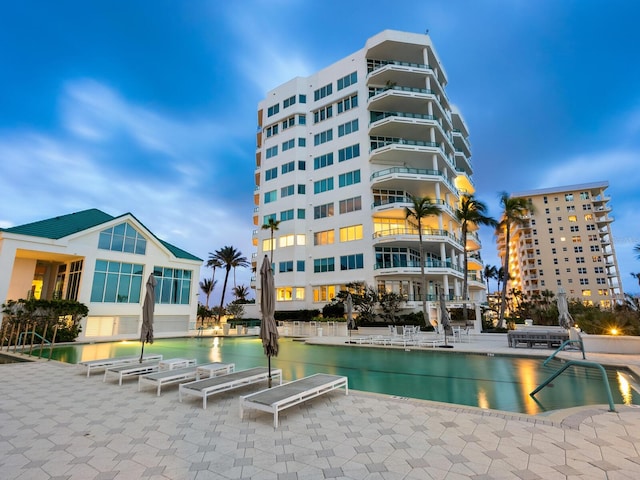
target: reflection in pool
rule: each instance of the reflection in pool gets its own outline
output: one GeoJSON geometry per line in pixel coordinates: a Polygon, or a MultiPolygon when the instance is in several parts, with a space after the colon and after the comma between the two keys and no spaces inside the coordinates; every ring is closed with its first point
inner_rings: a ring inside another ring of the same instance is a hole
{"type": "MultiPolygon", "coordinates": [[[[374,348],[354,346],[308,345],[288,339],[281,339],[279,356],[272,359],[272,367],[282,369],[284,381],[288,381],[315,373],[326,373],[348,376],[350,389],[422,399],[530,414],[582,405],[604,404],[608,402],[599,370],[581,367],[571,367],[536,395],[535,400],[528,395],[532,391],[560,367],[557,360],[543,367],[543,359],[435,351],[374,348]]],[[[145,347],[145,353],[161,353],[166,358],[195,358],[198,363],[221,362],[234,362],[238,370],[267,364],[259,338],[210,337],[204,338],[161,339],[145,347]]],[[[54,347],[52,358],[69,363],[119,356],[134,355],[140,352],[140,342],[114,342],[54,347]]],[[[640,404],[640,396],[619,379],[615,369],[607,369],[615,404],[640,404]]]]}

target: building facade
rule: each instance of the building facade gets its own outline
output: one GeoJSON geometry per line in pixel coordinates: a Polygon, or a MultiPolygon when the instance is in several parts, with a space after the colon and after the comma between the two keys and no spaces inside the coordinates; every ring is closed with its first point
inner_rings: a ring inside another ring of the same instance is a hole
{"type": "MultiPolygon", "coordinates": [[[[364,48],[307,78],[295,78],[269,92],[259,104],[255,179],[253,243],[257,250],[253,262],[257,270],[264,255],[273,256],[278,310],[317,309],[329,302],[347,283],[362,282],[379,290],[403,294],[406,310],[418,310],[425,295],[435,316],[437,289],[444,289],[451,306],[462,299],[464,245],[455,213],[463,193],[474,194],[468,129],[462,116],[446,94],[447,76],[429,36],[386,30],[368,40],[364,48]],[[415,220],[405,218],[405,207],[411,207],[410,196],[428,197],[440,207],[440,214],[422,219],[422,234],[425,253],[426,285],[421,279],[419,234],[415,220]],[[271,222],[279,222],[276,228],[261,228],[271,222]]],[[[485,286],[481,279],[480,242],[474,231],[469,233],[467,245],[470,274],[470,302],[479,304],[485,300],[485,286]]]]}
{"type": "MultiPolygon", "coordinates": [[[[512,225],[509,252],[509,289],[517,289],[530,298],[549,290],[556,294],[560,288],[564,289],[568,298],[604,308],[611,308],[615,302],[623,299],[622,285],[617,263],[611,226],[613,220],[609,204],[610,198],[606,193],[608,182],[599,182],[512,193],[512,198],[524,198],[534,207],[522,225],[512,225]]],[[[506,251],[506,240],[504,233],[498,237],[498,252],[503,264],[506,251]]]]}
{"type": "Polygon", "coordinates": [[[96,209],[91,209],[40,221],[0,230],[0,298],[3,302],[28,298],[76,300],[88,306],[89,314],[82,321],[82,329],[79,340],[106,340],[139,338],[146,281],[152,271],[157,280],[154,319],[154,335],[161,337],[187,334],[191,326],[195,329],[201,259],[159,239],[130,213],[115,217],[96,209]]]}

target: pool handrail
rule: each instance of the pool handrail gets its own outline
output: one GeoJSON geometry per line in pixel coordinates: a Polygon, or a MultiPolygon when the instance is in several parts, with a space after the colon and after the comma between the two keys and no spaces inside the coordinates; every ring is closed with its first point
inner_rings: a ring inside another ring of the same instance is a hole
{"type": "Polygon", "coordinates": [[[608,399],[609,407],[609,412],[616,412],[611,391],[605,370],[603,366],[595,362],[575,360],[570,360],[533,391],[530,394],[532,397],[551,382],[569,367],[575,365],[598,368],[601,372],[608,399]]]}
{"type": "Polygon", "coordinates": [[[578,343],[582,354],[583,361],[586,359],[585,353],[584,346],[582,339],[577,340],[573,340],[569,339],[564,341],[556,350],[556,351],[549,356],[543,363],[543,366],[546,366],[559,352],[563,350],[565,346],[569,345],[572,343],[578,343]]]}

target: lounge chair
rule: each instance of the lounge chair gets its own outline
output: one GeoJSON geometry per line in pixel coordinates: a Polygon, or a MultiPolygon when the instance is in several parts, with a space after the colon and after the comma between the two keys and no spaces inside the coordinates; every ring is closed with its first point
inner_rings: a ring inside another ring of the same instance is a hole
{"type": "MultiPolygon", "coordinates": [[[[206,409],[207,401],[208,397],[215,394],[239,388],[243,386],[267,380],[269,376],[269,370],[264,367],[257,367],[228,374],[181,384],[179,387],[179,401],[182,402],[182,395],[187,394],[203,398],[203,408],[206,409]]],[[[282,382],[282,369],[271,369],[271,375],[272,379],[277,377],[280,385],[282,382]]]]}
{"type": "Polygon", "coordinates": [[[245,408],[252,408],[274,414],[274,428],[278,428],[278,422],[279,412],[285,409],[319,396],[330,391],[340,388],[344,388],[346,396],[348,393],[348,381],[347,377],[324,374],[316,374],[295,381],[245,396],[240,396],[240,417],[242,420],[245,408]]]}
{"type": "MultiPolygon", "coordinates": [[[[86,375],[88,378],[93,370],[100,370],[119,365],[129,364],[133,364],[140,361],[140,357],[136,355],[137,356],[131,356],[110,358],[93,360],[86,361],[77,363],[82,367],[86,367],[86,375]]],[[[159,354],[149,354],[142,357],[143,362],[154,361],[159,361],[163,359],[163,355],[159,354]]]]}
{"type": "Polygon", "coordinates": [[[169,370],[160,370],[156,372],[140,376],[138,380],[138,390],[139,392],[144,384],[153,384],[157,389],[157,396],[160,396],[162,386],[180,383],[184,383],[189,381],[198,380],[203,371],[207,378],[224,373],[230,373],[235,369],[235,364],[215,363],[200,365],[192,365],[181,368],[169,370]]]}
{"type": "Polygon", "coordinates": [[[123,379],[128,377],[142,375],[154,372],[158,370],[158,361],[150,361],[152,362],[133,363],[108,367],[105,371],[103,379],[103,382],[106,382],[108,376],[113,375],[117,376],[119,380],[119,385],[122,385],[123,379]]]}

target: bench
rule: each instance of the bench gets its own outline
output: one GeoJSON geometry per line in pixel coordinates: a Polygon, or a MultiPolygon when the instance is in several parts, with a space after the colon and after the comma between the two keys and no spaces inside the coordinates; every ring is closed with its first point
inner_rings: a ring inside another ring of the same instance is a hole
{"type": "Polygon", "coordinates": [[[158,370],[158,361],[151,361],[153,362],[134,363],[132,364],[118,365],[107,368],[104,373],[103,382],[106,382],[108,376],[113,375],[117,376],[119,381],[119,385],[122,385],[123,379],[128,377],[142,375],[154,372],[158,370]]]}
{"type": "MultiPolygon", "coordinates": [[[[133,364],[140,361],[140,357],[136,355],[137,356],[117,357],[113,358],[99,359],[80,362],[77,364],[86,368],[86,375],[88,378],[93,370],[100,370],[114,366],[128,364],[133,364]]],[[[147,355],[143,355],[142,362],[153,361],[159,361],[163,359],[163,355],[151,354],[147,355]]]]}
{"type": "Polygon", "coordinates": [[[291,407],[339,388],[344,388],[346,396],[348,393],[348,377],[323,374],[316,374],[295,381],[258,392],[245,396],[240,396],[240,418],[243,418],[244,408],[252,408],[274,414],[274,428],[278,428],[278,422],[279,412],[291,407]]]}
{"type": "MultiPolygon", "coordinates": [[[[250,369],[239,371],[215,377],[180,384],[179,389],[179,401],[182,402],[182,395],[185,394],[201,397],[203,401],[203,409],[206,409],[208,397],[215,394],[231,390],[262,381],[268,380],[269,376],[269,372],[268,368],[262,367],[258,367],[250,369]]],[[[271,369],[271,378],[278,377],[280,385],[282,382],[282,369],[271,369]]]]}

